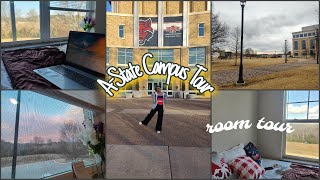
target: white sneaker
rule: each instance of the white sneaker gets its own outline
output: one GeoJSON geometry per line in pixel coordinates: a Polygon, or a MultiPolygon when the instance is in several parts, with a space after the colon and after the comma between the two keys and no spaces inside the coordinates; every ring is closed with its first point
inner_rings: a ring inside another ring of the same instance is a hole
{"type": "Polygon", "coordinates": [[[139,122],[139,125],[142,125],[142,122],[139,122]]]}
{"type": "Polygon", "coordinates": [[[162,131],[157,131],[158,134],[162,133],[160,132],[162,131]]]}

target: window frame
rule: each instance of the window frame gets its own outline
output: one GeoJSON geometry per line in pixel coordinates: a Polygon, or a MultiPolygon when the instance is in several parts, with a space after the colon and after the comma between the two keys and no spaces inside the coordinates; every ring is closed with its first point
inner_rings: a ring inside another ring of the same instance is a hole
{"type": "Polygon", "coordinates": [[[301,42],[301,48],[302,50],[306,50],[307,49],[306,44],[306,40],[304,38],[301,42]]]}
{"type": "Polygon", "coordinates": [[[10,0],[10,15],[11,21],[12,37],[12,41],[8,42],[1,42],[1,46],[4,47],[8,47],[25,45],[34,44],[45,43],[58,42],[65,41],[69,38],[67,37],[63,37],[51,38],[50,27],[50,10],[65,11],[82,12],[86,12],[88,17],[94,17],[95,15],[95,1],[87,1],[86,0],[88,9],[65,8],[53,7],[50,6],[50,1],[48,1],[38,0],[39,4],[39,8],[40,28],[40,35],[39,39],[33,40],[31,40],[17,41],[16,32],[17,32],[16,25],[15,7],[14,5],[15,1],[14,0],[10,0]]]}
{"type": "Polygon", "coordinates": [[[205,37],[205,23],[203,22],[199,22],[198,25],[198,37],[204,37],[205,37]],[[200,28],[204,29],[203,30],[203,35],[201,36],[200,33],[200,28]],[[200,25],[203,25],[203,27],[200,27],[200,25]]]}
{"type": "Polygon", "coordinates": [[[204,55],[205,59],[204,60],[204,64],[202,65],[206,65],[206,59],[207,61],[206,54],[206,48],[204,47],[192,47],[188,48],[188,58],[189,56],[188,61],[188,65],[190,66],[194,66],[194,68],[196,64],[201,64],[199,63],[198,62],[198,49],[204,49],[204,55]],[[190,64],[190,49],[196,49],[196,63],[194,64],[190,64]]]}
{"type": "Polygon", "coordinates": [[[123,24],[119,24],[118,29],[118,37],[121,39],[125,39],[125,25],[123,24]],[[120,27],[122,27],[122,31],[123,37],[120,37],[120,31],[121,31],[120,27]]]}
{"type": "MultiPolygon", "coordinates": [[[[283,120],[281,120],[285,123],[302,124],[319,124],[319,118],[317,119],[301,119],[297,120],[291,119],[286,119],[287,111],[287,94],[289,90],[283,92],[283,120]]],[[[305,161],[310,162],[318,162],[318,159],[314,159],[305,157],[289,155],[286,154],[286,136],[287,134],[285,130],[282,134],[282,149],[281,147],[282,155],[282,159],[289,159],[305,161]]],[[[310,101],[310,91],[318,91],[316,90],[308,90],[308,107],[307,112],[309,115],[309,103],[312,102],[319,102],[319,100],[317,101],[310,101]]],[[[302,101],[300,102],[293,102],[296,103],[302,103],[302,101]]]]}
{"type": "Polygon", "coordinates": [[[117,48],[117,65],[119,66],[126,67],[128,66],[127,55],[128,52],[126,52],[130,49],[131,51],[131,56],[132,54],[131,59],[132,57],[131,62],[132,64],[133,62],[133,48],[121,48],[117,48]],[[124,50],[123,53],[124,51],[125,63],[126,64],[120,64],[119,61],[119,54],[120,50],[124,50]]]}
{"type": "Polygon", "coordinates": [[[294,50],[298,50],[299,48],[299,44],[298,40],[295,40],[294,43],[294,48],[293,46],[294,50]]]}

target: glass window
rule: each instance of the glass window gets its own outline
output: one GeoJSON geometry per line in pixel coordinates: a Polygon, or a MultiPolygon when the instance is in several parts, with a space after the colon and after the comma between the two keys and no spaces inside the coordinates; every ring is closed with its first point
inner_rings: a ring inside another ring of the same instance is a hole
{"type": "Polygon", "coordinates": [[[308,33],[308,36],[312,36],[312,34],[310,33],[308,33]]]}
{"type": "Polygon", "coordinates": [[[304,37],[307,37],[307,33],[304,33],[304,37]]]}
{"type": "Polygon", "coordinates": [[[311,49],[315,49],[315,40],[313,39],[310,40],[310,45],[311,49]]]}
{"type": "Polygon", "coordinates": [[[286,116],[285,121],[290,123],[290,125],[296,130],[292,133],[286,133],[286,140],[285,155],[297,157],[302,158],[313,159],[318,160],[319,158],[319,104],[319,91],[286,91],[286,116]]]}
{"type": "Polygon", "coordinates": [[[106,61],[107,69],[109,65],[110,51],[108,47],[107,46],[106,51],[106,61]]]}
{"type": "Polygon", "coordinates": [[[302,49],[306,49],[306,40],[302,40],[302,49]]]}
{"type": "Polygon", "coordinates": [[[23,41],[30,40],[40,39],[40,12],[39,14],[40,6],[39,1],[24,1],[26,2],[18,1],[14,1],[10,2],[6,1],[1,3],[1,42],[23,41]],[[14,7],[14,12],[12,17],[9,9],[12,7],[14,7]],[[15,24],[12,24],[13,20],[15,20],[15,24]]]}
{"type": "Polygon", "coordinates": [[[124,38],[124,25],[119,25],[119,38],[124,38]]]}
{"type": "Polygon", "coordinates": [[[300,37],[303,37],[303,34],[300,34],[300,37]]]}
{"type": "Polygon", "coordinates": [[[95,164],[95,159],[88,156],[88,147],[84,146],[78,137],[79,129],[83,121],[88,118],[88,110],[58,100],[53,98],[30,91],[21,91],[21,98],[18,98],[18,91],[2,91],[1,96],[1,178],[7,179],[11,178],[12,158],[14,156],[17,157],[15,178],[37,179],[44,178],[67,172],[71,172],[71,163],[78,160],[83,160],[86,166],[95,164]],[[14,140],[15,134],[15,124],[18,123],[17,141],[14,140]],[[13,144],[17,142],[17,154],[13,155],[13,144]],[[16,121],[17,106],[20,106],[19,117],[19,121],[16,121]]]}
{"type": "Polygon", "coordinates": [[[124,65],[126,66],[129,62],[132,63],[133,61],[133,53],[132,49],[126,48],[119,48],[118,51],[118,65],[124,65]]]}
{"type": "Polygon", "coordinates": [[[9,42],[13,41],[12,26],[12,24],[10,12],[10,2],[8,1],[1,1],[1,42],[9,42]]]}
{"type": "Polygon", "coordinates": [[[298,50],[298,41],[294,41],[294,50],[298,50]]]}
{"type": "Polygon", "coordinates": [[[86,17],[92,17],[93,7],[88,1],[52,1],[51,0],[49,10],[50,8],[50,37],[53,38],[64,37],[68,37],[69,33],[69,31],[84,31],[80,24],[84,19],[86,17]]]}
{"type": "Polygon", "coordinates": [[[205,65],[206,54],[205,53],[205,48],[199,47],[201,48],[189,48],[189,66],[193,66],[197,64],[205,65]]]}
{"type": "Polygon", "coordinates": [[[204,27],[204,23],[199,23],[198,26],[198,36],[202,37],[205,36],[204,27]]]}
{"type": "Polygon", "coordinates": [[[155,49],[151,49],[153,50],[149,50],[147,51],[153,54],[153,58],[148,60],[148,65],[152,66],[154,63],[154,62],[158,61],[167,62],[174,62],[174,50],[172,49],[160,49],[162,50],[155,49]]]}
{"type": "Polygon", "coordinates": [[[304,120],[315,119],[319,119],[319,94],[318,96],[319,91],[301,91],[297,90],[299,91],[287,91],[286,96],[286,120],[304,120]]]}

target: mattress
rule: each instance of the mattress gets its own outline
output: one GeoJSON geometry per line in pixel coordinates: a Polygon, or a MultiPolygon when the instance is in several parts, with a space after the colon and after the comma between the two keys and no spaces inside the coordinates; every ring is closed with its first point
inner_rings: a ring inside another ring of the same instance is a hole
{"type": "MultiPolygon", "coordinates": [[[[290,169],[290,165],[293,163],[288,162],[275,160],[267,159],[262,159],[261,166],[264,168],[268,167],[272,167],[273,165],[277,164],[283,168],[284,169],[290,169]]],[[[276,171],[280,168],[274,168],[273,170],[269,170],[264,173],[260,178],[261,179],[281,179],[282,175],[276,171]]]]}

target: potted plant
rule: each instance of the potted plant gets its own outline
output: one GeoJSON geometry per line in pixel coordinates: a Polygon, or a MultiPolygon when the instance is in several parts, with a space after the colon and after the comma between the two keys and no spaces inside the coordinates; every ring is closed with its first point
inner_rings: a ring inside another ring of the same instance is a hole
{"type": "Polygon", "coordinates": [[[87,32],[91,32],[91,30],[95,25],[95,20],[88,17],[85,17],[81,23],[80,22],[80,26],[84,29],[83,30],[87,32]]]}

